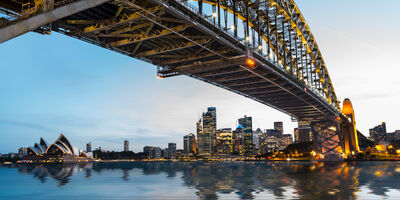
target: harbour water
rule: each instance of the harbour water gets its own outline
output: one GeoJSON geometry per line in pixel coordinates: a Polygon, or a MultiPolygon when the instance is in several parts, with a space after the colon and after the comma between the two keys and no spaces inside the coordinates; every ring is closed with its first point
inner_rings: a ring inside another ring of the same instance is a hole
{"type": "Polygon", "coordinates": [[[361,162],[339,163],[304,162],[115,162],[113,163],[70,164],[58,165],[27,165],[18,164],[0,165],[0,199],[140,199],[400,199],[400,162],[361,162]]]}

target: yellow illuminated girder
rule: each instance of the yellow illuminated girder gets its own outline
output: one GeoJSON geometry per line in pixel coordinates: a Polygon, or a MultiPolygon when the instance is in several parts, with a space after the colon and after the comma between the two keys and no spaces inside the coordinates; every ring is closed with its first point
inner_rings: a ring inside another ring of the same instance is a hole
{"type": "Polygon", "coordinates": [[[121,46],[131,44],[138,42],[144,41],[146,40],[158,38],[173,33],[173,31],[178,32],[182,31],[186,29],[192,25],[182,25],[170,28],[171,30],[166,29],[158,30],[153,33],[147,34],[144,32],[136,34],[128,34],[126,35],[131,35],[131,38],[127,39],[125,39],[110,43],[109,45],[113,47],[121,46]]]}
{"type": "Polygon", "coordinates": [[[143,23],[141,24],[140,24],[132,26],[130,25],[124,28],[119,29],[115,31],[104,33],[106,34],[97,34],[97,36],[102,37],[130,37],[133,35],[131,34],[122,34],[131,31],[133,31],[147,27],[151,25],[151,23],[143,23]]]}
{"type": "MultiPolygon", "coordinates": [[[[181,58],[179,59],[175,58],[175,59],[168,60],[160,62],[160,64],[164,65],[168,65],[178,63],[190,61],[197,60],[204,58],[206,58],[216,55],[213,53],[206,53],[201,55],[195,54],[187,56],[181,56],[181,58]]],[[[230,50],[226,49],[221,51],[216,51],[220,54],[224,54],[230,52],[230,50]]]]}
{"type": "MultiPolygon", "coordinates": [[[[134,21],[135,20],[142,18],[141,14],[139,13],[134,13],[130,15],[123,14],[121,18],[122,19],[120,19],[114,22],[109,23],[105,22],[101,23],[98,23],[94,25],[90,26],[84,28],[83,32],[86,33],[96,32],[109,29],[119,25],[134,21]]],[[[160,6],[155,6],[157,7],[149,8],[148,11],[154,14],[156,12],[164,9],[164,7],[160,6]]]]}
{"type": "Polygon", "coordinates": [[[172,45],[172,44],[169,46],[151,50],[143,52],[138,53],[137,56],[143,57],[155,55],[159,54],[166,53],[179,50],[196,46],[199,44],[204,44],[210,41],[210,38],[209,40],[205,39],[201,40],[199,40],[195,42],[186,42],[176,45],[172,45]]]}

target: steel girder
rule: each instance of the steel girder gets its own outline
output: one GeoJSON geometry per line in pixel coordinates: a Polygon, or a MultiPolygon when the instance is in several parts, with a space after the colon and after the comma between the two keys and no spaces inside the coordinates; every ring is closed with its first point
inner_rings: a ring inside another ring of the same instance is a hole
{"type": "MultiPolygon", "coordinates": [[[[268,46],[277,56],[279,61],[284,65],[284,69],[291,75],[295,74],[295,77],[304,82],[304,84],[323,92],[326,101],[330,103],[339,110],[340,108],[333,86],[321,53],[315,40],[302,14],[293,0],[213,0],[202,0],[201,2],[210,4],[235,15],[245,22],[251,27],[264,39],[268,46]]],[[[259,39],[258,44],[253,46],[263,45],[259,39]]],[[[268,49],[268,57],[271,55],[268,49]]]]}

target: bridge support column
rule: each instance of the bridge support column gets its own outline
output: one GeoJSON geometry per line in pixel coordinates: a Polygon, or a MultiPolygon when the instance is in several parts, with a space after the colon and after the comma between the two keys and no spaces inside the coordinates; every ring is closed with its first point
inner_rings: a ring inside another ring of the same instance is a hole
{"type": "Polygon", "coordinates": [[[359,152],[360,151],[358,142],[358,138],[356,126],[354,110],[352,104],[350,100],[346,98],[343,103],[343,107],[342,111],[345,116],[350,120],[349,124],[347,120],[342,120],[341,127],[341,131],[344,138],[345,152],[347,156],[351,156],[359,152]]]}
{"type": "Polygon", "coordinates": [[[328,121],[324,122],[315,122],[311,124],[312,131],[313,135],[314,150],[318,153],[317,159],[327,161],[341,161],[344,159],[342,142],[338,123],[334,121],[328,121]]]}

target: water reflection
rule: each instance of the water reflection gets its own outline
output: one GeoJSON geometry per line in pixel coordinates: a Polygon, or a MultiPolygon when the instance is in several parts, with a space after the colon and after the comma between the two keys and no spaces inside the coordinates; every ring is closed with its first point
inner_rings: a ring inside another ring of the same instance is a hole
{"type": "Polygon", "coordinates": [[[276,198],[298,198],[305,199],[318,198],[355,199],[359,197],[360,188],[366,187],[374,194],[382,197],[388,194],[390,189],[400,190],[400,164],[395,162],[355,162],[351,163],[291,162],[254,162],[232,163],[226,162],[212,163],[156,162],[137,162],[133,163],[98,163],[78,165],[4,165],[0,167],[17,168],[20,174],[30,174],[44,183],[50,178],[55,180],[60,187],[64,186],[71,181],[71,177],[79,173],[83,173],[85,178],[89,179],[93,176],[101,176],[102,172],[110,170],[119,171],[123,182],[136,181],[131,177],[135,172],[144,175],[159,175],[172,178],[178,177],[186,188],[195,188],[197,196],[202,199],[217,199],[220,194],[231,194],[240,199],[254,199],[260,194],[267,193],[271,194],[276,198]]]}

